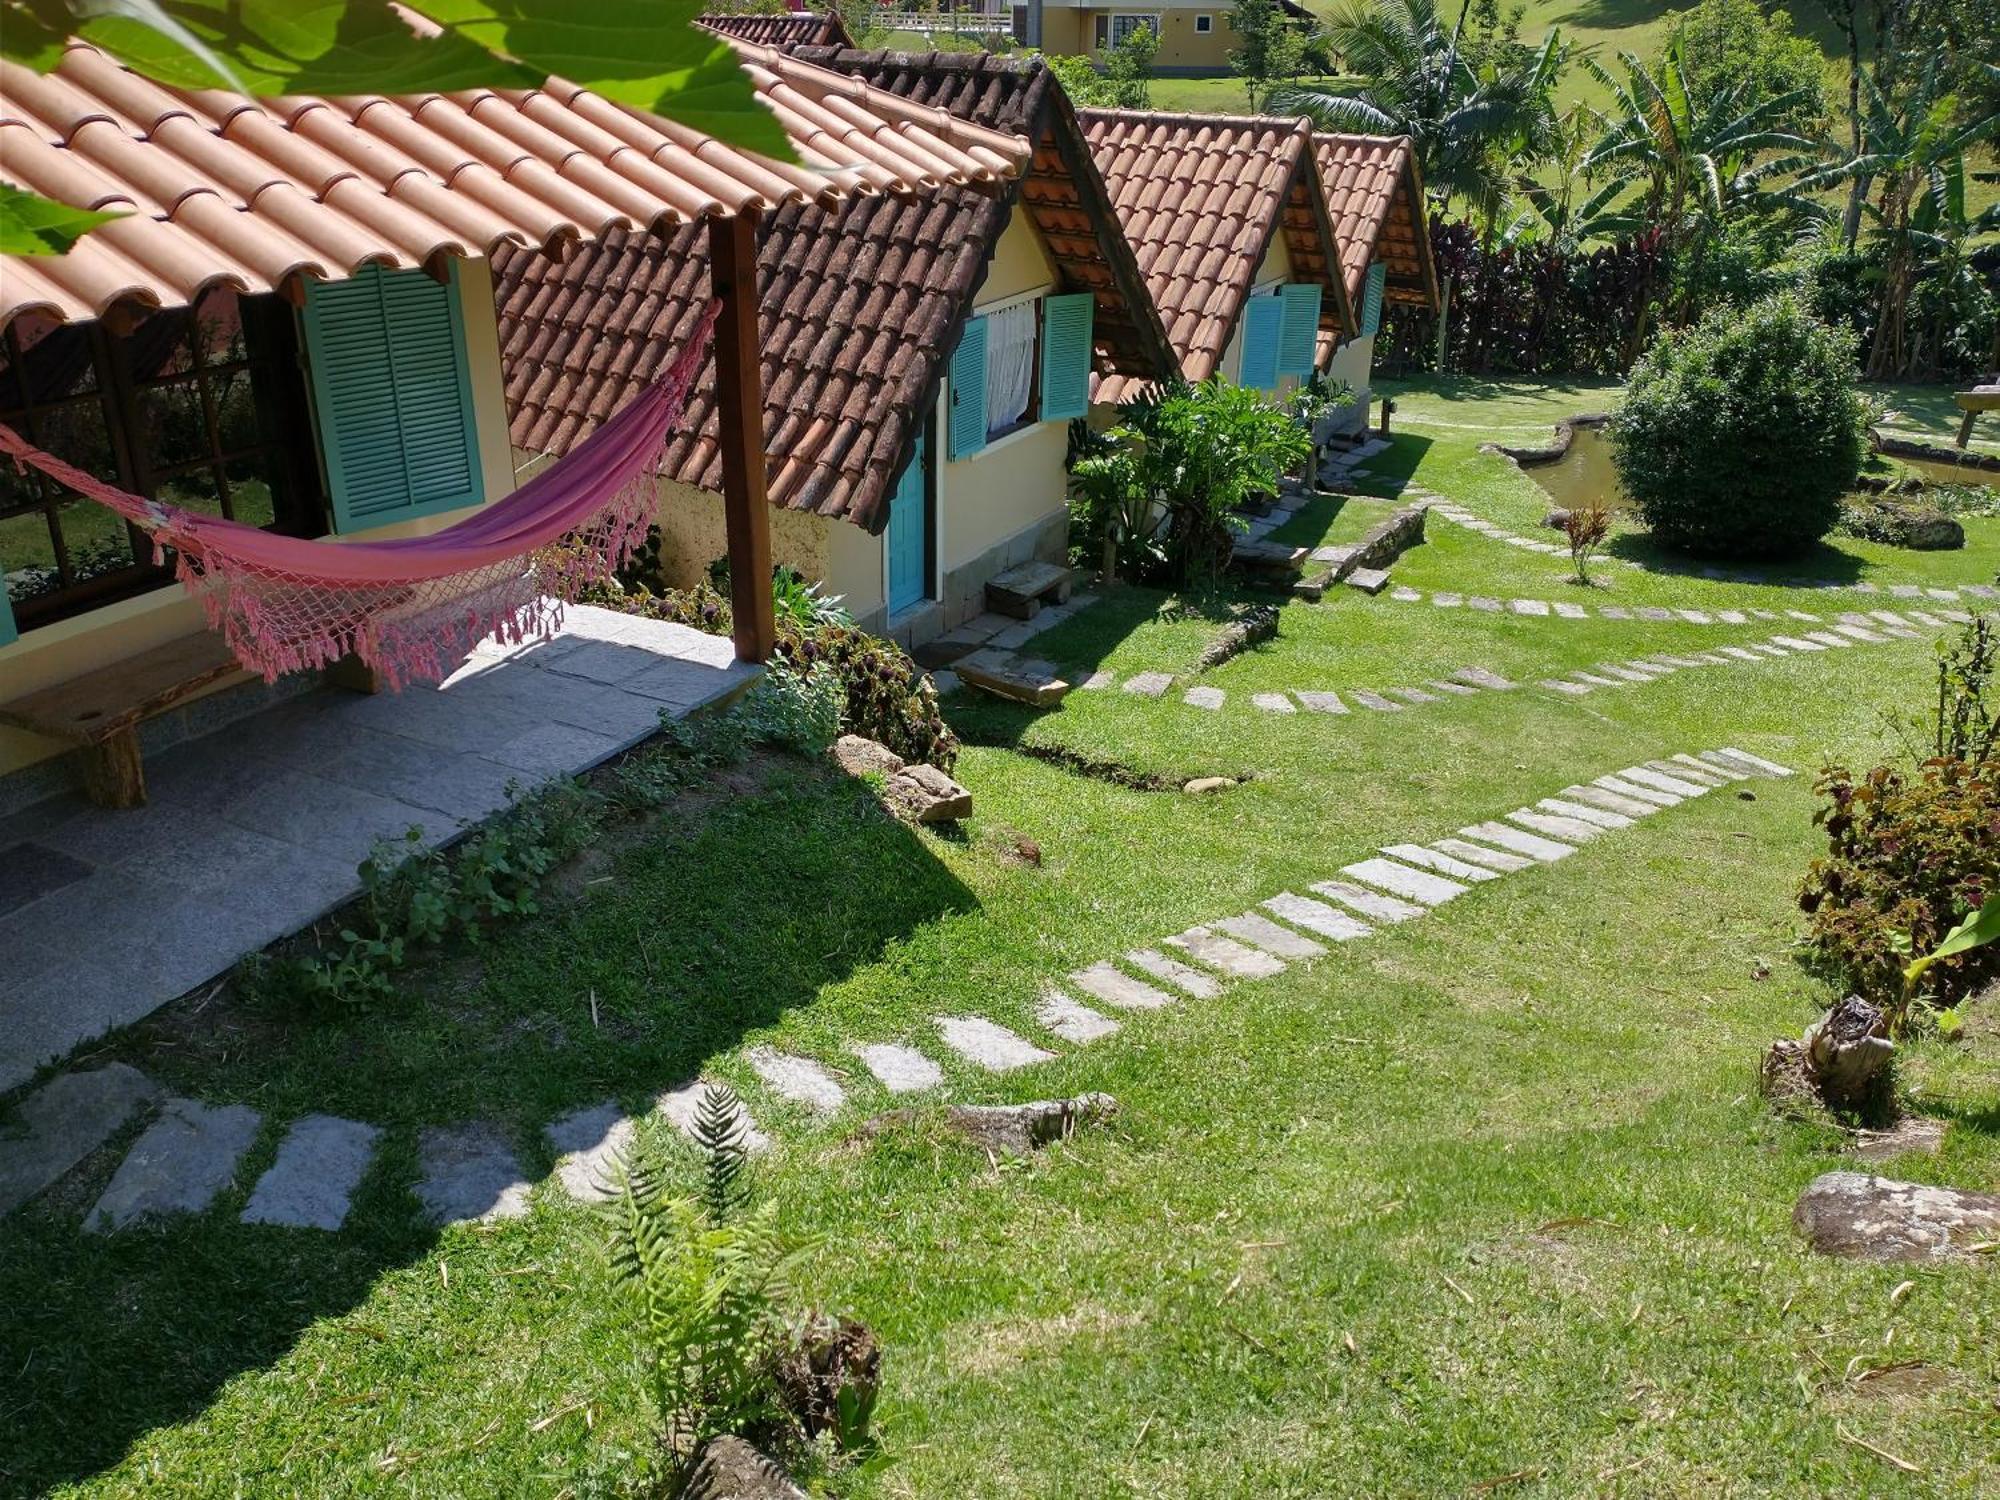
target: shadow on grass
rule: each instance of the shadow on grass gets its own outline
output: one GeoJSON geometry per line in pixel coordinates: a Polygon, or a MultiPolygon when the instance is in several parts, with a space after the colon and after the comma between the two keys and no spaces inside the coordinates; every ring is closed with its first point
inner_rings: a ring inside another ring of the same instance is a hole
{"type": "MultiPolygon", "coordinates": [[[[394,1297],[380,1314],[352,1318],[386,1275],[429,1260],[439,1240],[412,1196],[421,1126],[489,1119],[508,1136],[530,1181],[553,1165],[541,1131],[556,1116],[609,1099],[638,1112],[755,1029],[772,1024],[941,914],[971,909],[975,898],[909,828],[886,815],[865,784],[795,759],[777,757],[729,772],[730,786],[698,791],[587,856],[571,902],[493,931],[479,947],[410,972],[394,1006],[305,1020],[268,1014],[245,997],[186,998],[97,1048],[88,1063],[115,1058],[143,1068],[173,1094],[248,1104],[262,1112],[265,1131],[226,1195],[206,1213],[111,1235],[81,1234],[79,1223],[123,1155],[111,1148],[0,1225],[0,1422],[0,1491],[35,1494],[90,1478],[150,1430],[195,1418],[230,1379],[279,1359],[310,1325],[331,1319],[398,1362],[394,1297]],[[336,1232],[243,1225],[237,1215],[287,1126],[310,1111],[380,1124],[383,1142],[344,1227],[336,1232]]],[[[519,1230],[503,1227],[489,1236],[454,1238],[453,1259],[520,1256],[519,1230]]]]}
{"type": "Polygon", "coordinates": [[[1636,564],[1654,574],[1771,585],[1810,586],[1846,585],[1861,581],[1869,567],[1863,560],[1821,541],[1801,553],[1782,559],[1730,562],[1693,556],[1656,541],[1648,531],[1620,532],[1604,545],[1604,554],[1636,564]]]}

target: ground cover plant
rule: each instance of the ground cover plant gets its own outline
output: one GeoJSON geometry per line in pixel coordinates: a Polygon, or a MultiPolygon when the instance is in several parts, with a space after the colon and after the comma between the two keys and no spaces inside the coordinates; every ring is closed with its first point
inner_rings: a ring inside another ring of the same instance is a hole
{"type": "MultiPolygon", "coordinates": [[[[438,1232],[415,1219],[416,1130],[442,1120],[496,1118],[540,1177],[546,1121],[606,1097],[641,1115],[653,1094],[703,1073],[735,1085],[776,1143],[756,1168],[785,1233],[813,1240],[792,1279],[815,1305],[861,1310],[879,1329],[891,1373],[874,1418],[889,1467],[839,1480],[853,1496],[1339,1495],[1349,1493],[1976,1494],[1997,1484],[2000,1294],[1990,1267],[1883,1268],[1806,1256],[1788,1222],[1804,1183],[1853,1159],[1833,1127],[1774,1120],[1753,1095],[1746,1058],[1821,1013],[1834,989],[1799,960],[1796,874],[1824,845],[1808,774],[1717,791],[1274,978],[1155,1013],[1120,1013],[1121,1035],[1017,1074],[991,1076],[942,1054],[950,1098],[998,1102],[1109,1091],[1119,1121],[1013,1166],[918,1128],[855,1143],[851,1126],[891,1103],[848,1063],[849,1108],[826,1124],[765,1090],[742,1056],[756,1042],[838,1063],[852,1042],[927,1037],[933,1015],[976,1012],[1030,1035],[1043,986],[1081,965],[1305,887],[1386,841],[1439,836],[1580,778],[1678,750],[1733,743],[1812,773],[1826,758],[1871,765],[1899,748],[1883,717],[1930,689],[1927,641],[1773,661],[1754,677],[1700,671],[1569,702],[1524,688],[1398,714],[1211,714],[1119,692],[1074,694],[1052,715],[958,696],[948,702],[977,814],[953,837],[895,823],[867,787],[810,758],[762,752],[678,784],[624,835],[597,840],[535,915],[402,971],[410,1002],[358,1015],[269,1016],[225,990],[108,1039],[83,1061],[128,1060],[179,1094],[254,1104],[268,1123],[235,1188],[209,1213],[125,1236],[77,1233],[123,1142],[0,1226],[1,1489],[61,1493],[613,1493],[654,1441],[655,1412],[633,1379],[646,1347],[594,1214],[542,1185],[521,1221],[438,1232]],[[285,1122],[313,1110],[382,1123],[387,1140],[346,1229],[328,1236],[240,1224],[235,1216],[285,1122]],[[1068,768],[1055,754],[1173,774],[1242,773],[1220,796],[1148,790],[1068,768]]],[[[1732,627],[1476,616],[1346,593],[1283,606],[1280,633],[1205,674],[1230,697],[1318,680],[1384,685],[1475,662],[1518,676],[1744,637],[1732,627]]],[[[1534,481],[1478,443],[1579,393],[1410,389],[1392,464],[1486,514],[1539,519],[1534,481]]],[[[2000,1031],[1972,1004],[1961,1043],[1920,1036],[1902,1051],[1902,1088],[1948,1128],[1942,1153],[1881,1170],[1974,1189],[2000,1178],[2000,1031]]],[[[1066,668],[1188,671],[1223,625],[1163,589],[1122,584],[1035,644],[1066,668]]],[[[1561,598],[1568,557],[1540,558],[1436,521],[1396,576],[1561,598]]],[[[1830,612],[1827,594],[1606,564],[1606,593],[1684,603],[1765,602],[1830,612]]],[[[1299,541],[1351,538],[1388,502],[1317,500],[1291,524],[1299,541]]],[[[1943,582],[1957,555],[1889,559],[1837,538],[1837,556],[1943,582]]],[[[699,1190],[702,1160],[645,1117],[676,1193],[699,1190]]],[[[1995,537],[1975,529],[1968,546],[1994,572],[1995,537]]]]}

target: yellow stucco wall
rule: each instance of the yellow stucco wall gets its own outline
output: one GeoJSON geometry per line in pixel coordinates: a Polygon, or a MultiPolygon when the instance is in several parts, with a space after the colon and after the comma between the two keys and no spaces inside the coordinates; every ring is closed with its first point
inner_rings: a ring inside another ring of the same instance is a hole
{"type": "Polygon", "coordinates": [[[1112,15],[1138,15],[1156,19],[1161,41],[1154,60],[1155,68],[1195,68],[1228,71],[1228,54],[1237,44],[1230,22],[1230,7],[1222,4],[1210,9],[1155,9],[1141,2],[1127,7],[1100,7],[1044,11],[1044,50],[1052,53],[1073,52],[1101,61],[1104,53],[1095,45],[1098,18],[1104,18],[1107,38],[1112,15]],[[1196,17],[1211,16],[1211,29],[1206,35],[1196,31],[1196,17]]]}
{"type": "MultiPolygon", "coordinates": [[[[1253,283],[1253,294],[1265,292],[1292,279],[1292,264],[1283,234],[1275,233],[1258,268],[1253,283]]],[[[1228,379],[1237,380],[1241,373],[1242,320],[1240,315],[1216,370],[1228,379]]],[[[1284,397],[1300,383],[1296,376],[1285,375],[1280,377],[1275,396],[1284,397]]]]}
{"type": "MultiPolygon", "coordinates": [[[[21,633],[20,639],[0,649],[0,698],[11,698],[74,678],[206,627],[200,608],[176,582],[151,592],[21,633]]],[[[461,262],[457,283],[463,316],[485,500],[491,502],[515,488],[515,471],[508,439],[490,266],[481,259],[461,262]]],[[[67,745],[0,725],[0,776],[67,750],[67,745]]],[[[373,539],[429,534],[468,514],[462,510],[361,533],[373,539]]],[[[207,691],[219,691],[246,679],[233,676],[207,691]]]]}
{"type": "Polygon", "coordinates": [[[1351,338],[1336,349],[1328,363],[1325,372],[1330,380],[1347,382],[1357,397],[1365,397],[1368,391],[1372,368],[1374,335],[1351,338]]]}

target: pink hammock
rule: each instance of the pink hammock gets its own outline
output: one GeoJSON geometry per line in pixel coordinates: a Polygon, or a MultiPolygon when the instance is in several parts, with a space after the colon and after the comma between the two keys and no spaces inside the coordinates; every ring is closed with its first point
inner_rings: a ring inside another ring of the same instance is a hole
{"type": "Polygon", "coordinates": [[[0,451],[119,513],[153,537],[156,563],[172,555],[177,575],[244,666],[272,681],[287,672],[325,667],[351,654],[378,672],[390,687],[443,680],[488,635],[509,643],[548,639],[560,625],[563,602],[612,575],[640,545],[653,518],[660,456],[703,360],[719,304],[711,303],[688,346],[665,373],[563,458],[501,500],[430,536],[384,541],[331,542],[290,537],[125,493],[39,449],[0,424],[0,451]]]}

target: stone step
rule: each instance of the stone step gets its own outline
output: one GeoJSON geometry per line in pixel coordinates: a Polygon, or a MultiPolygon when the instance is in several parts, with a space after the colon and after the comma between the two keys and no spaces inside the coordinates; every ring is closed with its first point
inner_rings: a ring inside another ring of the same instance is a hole
{"type": "Polygon", "coordinates": [[[1535,834],[1575,844],[1586,843],[1600,836],[1605,830],[1585,821],[1551,814],[1523,807],[1505,815],[1507,820],[1535,834]]]}
{"type": "MultiPolygon", "coordinates": [[[[703,1096],[708,1088],[708,1080],[697,1079],[686,1086],[660,1094],[656,1102],[656,1111],[692,1141],[703,1096]]],[[[772,1139],[759,1130],[748,1109],[739,1098],[731,1112],[744,1148],[753,1154],[769,1149],[772,1139]]]]}
{"type": "Polygon", "coordinates": [[[1543,798],[1536,804],[1537,810],[1554,816],[1588,824],[1608,830],[1627,828],[1633,825],[1633,818],[1589,804],[1573,802],[1557,798],[1543,798]]]}
{"type": "Polygon", "coordinates": [[[1654,786],[1644,785],[1613,775],[1596,778],[1593,785],[1624,798],[1650,803],[1657,807],[1671,807],[1686,799],[1681,796],[1665,792],[1654,786]]]}
{"type": "Polygon", "coordinates": [[[1123,1009],[1157,1009],[1173,1004],[1174,997],[1121,971],[1108,962],[1101,962],[1067,976],[1072,986],[1097,999],[1123,1009]]]}
{"type": "Polygon", "coordinates": [[[1270,692],[1260,692],[1252,696],[1253,705],[1264,712],[1280,714],[1292,714],[1297,712],[1297,707],[1284,693],[1270,692]]]}
{"type": "Polygon", "coordinates": [[[1684,799],[1704,794],[1709,787],[1684,778],[1666,774],[1645,765],[1626,768],[1617,774],[1622,779],[1632,783],[1651,787],[1684,799]]]}
{"type": "Polygon", "coordinates": [[[242,1222],[335,1231],[342,1227],[351,1208],[352,1196],[370,1166],[383,1131],[378,1126],[325,1114],[308,1114],[292,1123],[271,1166],[258,1180],[240,1217],[242,1222]]]}
{"type": "Polygon", "coordinates": [[[1570,696],[1585,696],[1593,690],[1590,686],[1582,683],[1569,682],[1558,679],[1544,679],[1539,682],[1539,686],[1570,696]]]}
{"type": "Polygon", "coordinates": [[[1108,689],[1116,684],[1116,675],[1109,670],[1097,669],[1076,686],[1078,691],[1096,691],[1108,689]]]}
{"type": "Polygon", "coordinates": [[[1365,707],[1378,712],[1400,712],[1403,706],[1373,692],[1362,690],[1350,690],[1349,695],[1354,701],[1365,707]]]}
{"type": "Polygon", "coordinates": [[[421,1176],[415,1191],[427,1222],[440,1227],[468,1223],[487,1223],[522,1217],[529,1211],[529,1183],[507,1138],[495,1124],[481,1120],[452,1125],[427,1127],[419,1132],[418,1148],[421,1176]]]}
{"type": "Polygon", "coordinates": [[[832,1074],[817,1061],[759,1046],[747,1050],[746,1060],[764,1083],[776,1094],[817,1114],[827,1115],[837,1112],[845,1102],[844,1090],[832,1074]]]}
{"type": "Polygon", "coordinates": [[[1265,908],[1286,921],[1331,940],[1345,942],[1372,935],[1373,929],[1344,912],[1320,902],[1287,891],[1261,903],[1265,908]]]}
{"type": "Polygon", "coordinates": [[[1391,687],[1386,691],[1412,704],[1419,705],[1443,701],[1439,696],[1416,687],[1391,687]]]}
{"type": "Polygon", "coordinates": [[[1524,599],[1509,600],[1509,609],[1515,614],[1525,616],[1548,616],[1551,612],[1551,605],[1545,601],[1524,599]]]}
{"type": "Polygon", "coordinates": [[[922,1092],[940,1086],[945,1078],[937,1063],[921,1051],[905,1045],[886,1043],[871,1043],[854,1045],[853,1052],[886,1091],[895,1094],[922,1092]]]}
{"type": "Polygon", "coordinates": [[[1489,821],[1459,829],[1459,835],[1469,840],[1481,840],[1508,851],[1524,855],[1539,862],[1552,863],[1576,852],[1573,846],[1553,841],[1500,822],[1489,821]]]}
{"type": "Polygon", "coordinates": [[[1480,688],[1498,691],[1512,690],[1516,684],[1484,667],[1470,666],[1450,674],[1453,679],[1480,688]]]}
{"type": "Polygon", "coordinates": [[[1469,841],[1455,838],[1442,838],[1434,841],[1431,847],[1453,857],[1484,866],[1498,874],[1512,873],[1533,868],[1537,861],[1469,841]]]}
{"type": "Polygon", "coordinates": [[[1428,911],[1428,907],[1347,882],[1330,880],[1315,883],[1310,887],[1315,893],[1326,896],[1375,922],[1394,924],[1424,916],[1428,911]]]}
{"type": "Polygon", "coordinates": [[[1207,685],[1199,685],[1187,689],[1183,698],[1184,703],[1195,708],[1211,711],[1221,710],[1226,696],[1223,690],[1207,685]]]}
{"type": "Polygon", "coordinates": [[[1138,673],[1123,684],[1123,692],[1151,698],[1160,698],[1172,684],[1172,675],[1160,672],[1138,673]]]}
{"type": "Polygon", "coordinates": [[[209,1105],[176,1096],[162,1103],[158,1117],[139,1137],[84,1222],[85,1231],[97,1233],[120,1230],[144,1219],[201,1212],[234,1183],[238,1163],[259,1135],[263,1116],[243,1105],[209,1105]]]}
{"type": "Polygon", "coordinates": [[[995,696],[1037,707],[1048,707],[1060,702],[1070,691],[1070,685],[1050,662],[1016,656],[1006,651],[988,649],[966,656],[955,665],[962,682],[995,696]]]}
{"type": "Polygon", "coordinates": [[[1123,954],[1125,962],[1151,976],[1169,984],[1195,999],[1214,999],[1221,994],[1221,986],[1212,976],[1150,948],[1140,948],[1123,954]]]}
{"type": "Polygon", "coordinates": [[[1336,715],[1346,714],[1350,711],[1336,692],[1299,690],[1293,694],[1304,709],[1311,712],[1336,715]]]}
{"type": "Polygon", "coordinates": [[[160,1089],[139,1070],[115,1061],[95,1069],[60,1074],[23,1099],[17,1110],[18,1132],[0,1136],[0,1217],[39,1194],[104,1145],[133,1115],[159,1098],[160,1089]]]}
{"type": "Polygon", "coordinates": [[[1382,846],[1381,852],[1402,862],[1459,880],[1474,883],[1490,881],[1499,878],[1499,872],[1466,861],[1422,845],[1405,843],[1382,846]]]}
{"type": "Polygon", "coordinates": [[[1281,926],[1260,913],[1250,912],[1226,919],[1216,924],[1223,933],[1283,960],[1306,960],[1324,955],[1327,950],[1322,945],[1281,926]]]}
{"type": "Polygon", "coordinates": [[[1478,696],[1479,689],[1463,683],[1431,678],[1425,685],[1450,696],[1478,696]]]}
{"type": "Polygon", "coordinates": [[[1691,768],[1672,760],[1653,760],[1645,763],[1647,768],[1667,777],[1688,781],[1700,786],[1712,788],[1728,784],[1732,779],[1698,761],[1694,761],[1691,768]]]}
{"type": "Polygon", "coordinates": [[[613,1100],[579,1108],[547,1124],[543,1136],[555,1158],[554,1174],[563,1191],[576,1203],[606,1202],[618,1194],[637,1125],[613,1100]]]}
{"type": "Polygon", "coordinates": [[[1283,961],[1219,934],[1206,927],[1196,926],[1164,939],[1165,943],[1188,954],[1204,965],[1237,979],[1257,979],[1271,977],[1283,972],[1287,966],[1283,961]]]}
{"type": "Polygon", "coordinates": [[[1071,592],[1074,576],[1068,568],[1042,561],[1030,561],[1006,570],[987,581],[984,591],[989,608],[996,612],[1024,619],[1033,617],[1043,603],[1060,604],[1067,601],[1071,592]]]}
{"type": "Polygon", "coordinates": [[[1662,804],[1650,803],[1637,798],[1624,796],[1597,786],[1573,785],[1563,789],[1561,797],[1575,804],[1586,804],[1632,819],[1643,818],[1657,812],[1662,804]]]}
{"type": "Polygon", "coordinates": [[[1790,777],[1796,772],[1780,764],[1733,747],[1724,747],[1719,749],[1702,752],[1703,758],[1712,761],[1722,760],[1732,765],[1746,767],[1759,774],[1770,777],[1790,777]]]}
{"type": "Polygon", "coordinates": [[[1390,859],[1370,858],[1342,867],[1343,874],[1394,895],[1428,906],[1440,905],[1466,893],[1469,887],[1432,872],[1412,868],[1390,859]]]}
{"type": "Polygon", "coordinates": [[[1668,763],[1678,770],[1684,769],[1698,771],[1707,776],[1720,776],[1726,783],[1752,779],[1750,772],[1722,763],[1712,763],[1684,753],[1678,753],[1671,757],[1668,763]]]}
{"type": "Polygon", "coordinates": [[[1054,1036],[1077,1045],[1088,1045],[1120,1030],[1120,1023],[1082,1004],[1061,991],[1051,989],[1038,1002],[1035,1012],[1037,1023],[1054,1036]]]}
{"type": "Polygon", "coordinates": [[[935,1017],[935,1023],[945,1044],[969,1062],[989,1072],[1005,1072],[1055,1059],[1056,1054],[1037,1046],[1003,1026],[979,1016],[935,1017]]]}

